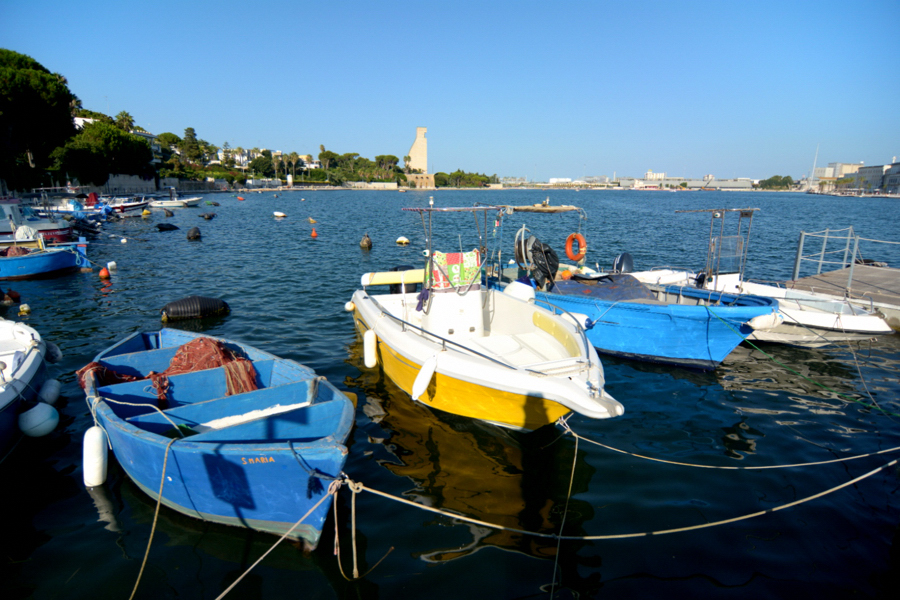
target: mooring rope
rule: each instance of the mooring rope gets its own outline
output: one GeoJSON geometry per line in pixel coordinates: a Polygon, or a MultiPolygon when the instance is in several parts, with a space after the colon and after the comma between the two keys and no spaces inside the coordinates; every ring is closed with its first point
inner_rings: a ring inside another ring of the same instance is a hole
{"type": "Polygon", "coordinates": [[[169,452],[172,445],[179,438],[174,438],[166,445],[164,460],[158,493],[158,498],[150,534],[141,567],[139,573],[129,600],[133,599],[135,595],[142,577],[148,558],[157,523],[163,496],[162,494],[165,481],[165,477],[169,452]]]}

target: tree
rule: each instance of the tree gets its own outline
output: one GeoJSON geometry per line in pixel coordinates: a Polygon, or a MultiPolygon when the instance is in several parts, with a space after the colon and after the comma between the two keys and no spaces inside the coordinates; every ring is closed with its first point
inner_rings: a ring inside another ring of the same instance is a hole
{"type": "Polygon", "coordinates": [[[184,137],[181,141],[180,147],[182,159],[190,163],[199,163],[202,157],[202,151],[194,129],[190,127],[185,129],[184,137]]]}
{"type": "Polygon", "coordinates": [[[115,123],[118,127],[124,131],[129,132],[133,131],[134,125],[134,119],[128,112],[122,111],[116,115],[115,119],[115,123]]]}
{"type": "Polygon", "coordinates": [[[288,156],[288,161],[291,165],[293,178],[296,178],[295,170],[297,162],[299,162],[300,158],[297,152],[291,152],[288,156]]]}
{"type": "Polygon", "coordinates": [[[73,120],[74,111],[80,108],[80,100],[69,90],[65,77],[49,71],[31,57],[4,49],[0,49],[0,176],[12,189],[33,187],[41,182],[45,174],[44,169],[51,164],[50,156],[54,149],[66,143],[76,132],[73,120]]]}
{"type": "Polygon", "coordinates": [[[123,131],[115,125],[100,121],[85,124],[83,129],[62,147],[56,149],[53,154],[57,168],[68,176],[76,177],[82,184],[104,185],[111,174],[127,174],[148,177],[153,176],[152,152],[146,139],[123,131]]]}
{"type": "Polygon", "coordinates": [[[272,153],[267,150],[252,160],[249,164],[250,171],[264,177],[273,177],[275,173],[275,169],[271,154],[272,153]]]}
{"type": "Polygon", "coordinates": [[[410,165],[411,157],[407,155],[403,157],[404,165],[404,172],[408,174],[409,172],[410,174],[410,165]]]}
{"type": "Polygon", "coordinates": [[[333,152],[325,150],[322,150],[318,156],[319,161],[322,165],[323,169],[327,171],[333,164],[336,164],[339,155],[333,152]]]}

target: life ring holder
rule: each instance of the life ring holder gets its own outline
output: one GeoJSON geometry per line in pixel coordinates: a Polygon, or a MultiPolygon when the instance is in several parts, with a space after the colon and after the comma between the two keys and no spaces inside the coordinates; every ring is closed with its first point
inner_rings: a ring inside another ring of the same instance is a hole
{"type": "Polygon", "coordinates": [[[576,262],[581,261],[585,258],[587,250],[587,246],[585,238],[582,234],[577,232],[569,235],[566,241],[566,254],[569,259],[576,262]],[[573,243],[577,241],[578,245],[578,253],[576,254],[573,249],[573,243]]]}

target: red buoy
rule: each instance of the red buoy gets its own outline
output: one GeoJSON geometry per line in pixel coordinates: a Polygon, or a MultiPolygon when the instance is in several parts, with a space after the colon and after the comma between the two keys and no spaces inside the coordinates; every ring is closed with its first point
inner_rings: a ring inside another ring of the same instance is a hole
{"type": "Polygon", "coordinates": [[[240,201],[244,201],[244,198],[239,196],[236,198],[240,201]]]}
{"type": "Polygon", "coordinates": [[[316,228],[313,228],[311,233],[311,237],[315,238],[319,236],[318,235],[315,229],[316,228]]]}
{"type": "Polygon", "coordinates": [[[99,277],[102,279],[108,279],[110,278],[110,274],[107,268],[103,267],[99,272],[99,277]]]}

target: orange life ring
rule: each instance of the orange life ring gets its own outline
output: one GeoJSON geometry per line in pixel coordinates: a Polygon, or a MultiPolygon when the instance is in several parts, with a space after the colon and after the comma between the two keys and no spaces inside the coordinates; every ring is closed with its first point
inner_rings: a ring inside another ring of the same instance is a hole
{"type": "Polygon", "coordinates": [[[586,255],[587,248],[586,241],[583,235],[579,233],[571,233],[566,240],[566,254],[569,259],[575,261],[581,261],[586,255]],[[573,252],[573,242],[577,240],[578,246],[578,252],[577,254],[573,252]]]}

